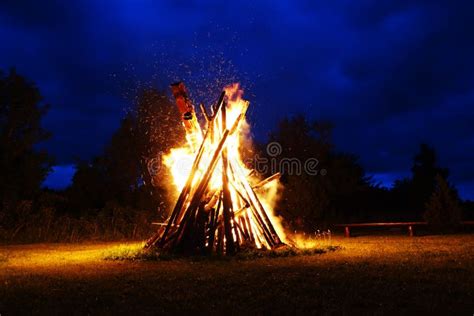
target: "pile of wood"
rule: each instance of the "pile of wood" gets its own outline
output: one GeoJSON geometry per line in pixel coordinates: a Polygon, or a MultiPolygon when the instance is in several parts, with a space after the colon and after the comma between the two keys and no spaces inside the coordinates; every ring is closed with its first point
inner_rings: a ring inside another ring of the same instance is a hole
{"type": "MultiPolygon", "coordinates": [[[[277,179],[277,174],[253,186],[250,184],[248,172],[235,157],[228,155],[227,142],[232,135],[239,132],[239,125],[244,118],[248,104],[242,110],[231,126],[227,126],[227,96],[223,90],[218,100],[211,108],[210,114],[201,103],[201,109],[207,121],[207,127],[204,133],[196,137],[192,135],[188,135],[191,140],[202,139],[200,145],[196,146],[194,162],[186,182],[181,191],[169,218],[146,243],[146,248],[157,247],[161,250],[184,254],[210,254],[214,253],[232,255],[244,247],[274,248],[284,244],[275,229],[269,215],[258,197],[256,190],[270,181],[277,179]],[[211,187],[210,180],[219,172],[217,176],[222,177],[222,185],[218,189],[211,187]],[[205,154],[211,159],[202,159],[205,154]]],[[[195,126],[196,122],[194,109],[187,95],[185,87],[182,83],[171,85],[177,104],[181,112],[187,133],[197,132],[202,133],[200,128],[195,126]]]]}

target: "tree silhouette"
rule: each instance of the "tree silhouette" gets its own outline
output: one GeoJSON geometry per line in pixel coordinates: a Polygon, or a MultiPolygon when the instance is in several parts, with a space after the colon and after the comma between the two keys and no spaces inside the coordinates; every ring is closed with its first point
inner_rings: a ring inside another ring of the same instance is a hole
{"type": "Polygon", "coordinates": [[[50,170],[53,159],[46,152],[37,150],[37,144],[48,139],[49,135],[41,126],[41,119],[49,107],[42,104],[42,98],[38,89],[24,78],[17,74],[15,70],[10,70],[7,76],[0,72],[0,198],[1,208],[8,211],[14,209],[20,200],[32,200],[40,191],[41,184],[50,170]]]}
{"type": "MultiPolygon", "coordinates": [[[[142,204],[156,209],[159,204],[161,210],[169,211],[169,204],[175,197],[175,190],[170,188],[171,179],[170,175],[161,163],[161,159],[162,155],[168,153],[171,148],[182,146],[185,142],[185,134],[178,110],[165,94],[155,89],[149,89],[142,92],[138,99],[134,113],[135,117],[135,138],[137,142],[137,153],[139,161],[140,171],[140,175],[143,185],[141,188],[144,194],[142,198],[142,204]]],[[[160,212],[160,216],[166,217],[166,212],[160,212]]]]}
{"type": "Polygon", "coordinates": [[[439,175],[444,178],[448,178],[448,169],[437,167],[437,161],[436,152],[433,148],[426,144],[421,144],[419,153],[414,158],[414,163],[411,169],[412,173],[412,183],[410,200],[414,210],[423,210],[425,204],[435,189],[437,181],[436,178],[439,175]]]}
{"type": "Polygon", "coordinates": [[[157,213],[157,208],[164,211],[159,213],[164,218],[168,209],[168,203],[174,190],[169,190],[171,180],[161,164],[161,156],[168,152],[171,148],[182,144],[184,140],[184,131],[176,107],[169,100],[166,95],[154,89],[142,91],[135,108],[127,114],[107,145],[103,153],[90,163],[79,163],[69,193],[70,201],[72,208],[94,210],[102,209],[108,202],[123,207],[129,207],[157,213]]]}
{"type": "Polygon", "coordinates": [[[448,169],[439,167],[437,161],[436,151],[430,146],[426,144],[420,144],[419,151],[413,158],[413,165],[411,169],[412,175],[410,178],[406,178],[396,181],[391,191],[390,206],[396,211],[398,220],[420,220],[423,215],[426,203],[434,191],[437,185],[436,177],[439,175],[445,179],[447,178],[449,173],[448,169]]]}
{"type": "Polygon", "coordinates": [[[129,113],[121,122],[119,129],[115,132],[105,150],[104,154],[99,161],[104,171],[105,181],[107,188],[107,200],[116,202],[122,205],[134,205],[134,195],[138,191],[140,183],[140,170],[138,146],[137,145],[138,141],[136,135],[136,119],[129,113]]]}
{"type": "Polygon", "coordinates": [[[77,216],[84,215],[97,214],[100,209],[104,207],[107,199],[107,188],[105,180],[106,174],[99,162],[99,157],[90,162],[81,161],[76,164],[76,171],[73,177],[71,186],[67,189],[66,194],[68,201],[68,213],[77,216]]]}
{"type": "Polygon", "coordinates": [[[431,225],[437,228],[458,226],[461,220],[462,211],[459,203],[459,199],[456,190],[452,188],[443,176],[438,174],[436,177],[436,187],[434,191],[426,204],[426,209],[424,215],[425,220],[431,225]]]}
{"type": "Polygon", "coordinates": [[[267,157],[270,161],[276,160],[276,166],[283,166],[282,161],[290,159],[297,159],[302,167],[298,174],[293,170],[275,170],[283,172],[282,180],[284,188],[278,210],[285,210],[286,215],[301,223],[308,228],[312,228],[323,223],[346,219],[357,214],[360,197],[360,193],[367,189],[369,179],[365,177],[363,168],[358,164],[357,159],[354,155],[335,152],[331,139],[332,125],[326,122],[308,122],[302,115],[292,118],[281,121],[278,128],[270,137],[270,141],[278,143],[283,151],[277,156],[267,157]],[[304,167],[304,163],[310,160],[318,163],[309,173],[304,167]]]}

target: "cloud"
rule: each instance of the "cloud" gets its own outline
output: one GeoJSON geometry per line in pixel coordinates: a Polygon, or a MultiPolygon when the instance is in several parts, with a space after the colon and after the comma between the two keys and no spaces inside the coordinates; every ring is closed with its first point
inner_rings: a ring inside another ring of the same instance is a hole
{"type": "Polygon", "coordinates": [[[235,80],[241,81],[251,101],[250,116],[257,137],[263,139],[283,116],[303,113],[311,118],[333,120],[336,126],[334,137],[338,148],[359,154],[366,169],[372,173],[391,173],[409,169],[418,144],[423,141],[433,144],[439,150],[440,162],[450,168],[453,181],[463,183],[474,179],[474,167],[469,167],[474,136],[473,90],[474,72],[474,45],[470,30],[474,29],[474,20],[470,17],[474,4],[442,0],[386,1],[364,0],[359,1],[339,0],[327,2],[303,1],[253,1],[200,3],[191,1],[109,1],[66,3],[50,1],[4,2],[0,5],[0,34],[6,48],[0,51],[0,68],[16,66],[18,71],[37,83],[51,109],[44,123],[56,136],[45,146],[57,156],[60,164],[72,163],[74,157],[87,158],[99,153],[117,126],[120,118],[140,88],[151,85],[165,87],[171,81],[182,79],[187,82],[196,101],[210,101],[221,86],[235,80]]]}

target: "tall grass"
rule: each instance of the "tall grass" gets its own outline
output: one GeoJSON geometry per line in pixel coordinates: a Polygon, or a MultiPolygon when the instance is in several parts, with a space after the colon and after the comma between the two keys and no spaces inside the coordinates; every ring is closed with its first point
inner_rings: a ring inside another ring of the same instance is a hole
{"type": "Polygon", "coordinates": [[[0,223],[0,242],[7,243],[63,242],[79,242],[88,240],[97,241],[128,240],[135,240],[144,239],[150,236],[154,231],[151,223],[154,217],[152,212],[127,208],[115,207],[114,208],[101,210],[94,215],[76,217],[69,215],[58,215],[50,208],[42,209],[38,212],[31,211],[23,211],[10,216],[11,220],[0,223]]]}

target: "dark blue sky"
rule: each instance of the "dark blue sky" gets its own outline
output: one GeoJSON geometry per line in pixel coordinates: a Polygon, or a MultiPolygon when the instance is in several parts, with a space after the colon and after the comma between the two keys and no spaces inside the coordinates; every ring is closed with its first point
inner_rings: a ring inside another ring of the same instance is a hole
{"type": "MultiPolygon", "coordinates": [[[[51,109],[43,123],[55,136],[45,145],[56,157],[59,165],[71,165],[75,158],[89,158],[99,153],[140,88],[152,85],[165,88],[169,82],[179,79],[186,81],[196,102],[216,97],[222,85],[237,80],[241,82],[252,103],[250,116],[257,138],[263,139],[281,117],[302,113],[311,118],[332,120],[335,124],[335,141],[339,149],[357,153],[367,171],[385,183],[409,174],[412,158],[420,142],[428,142],[438,150],[441,165],[450,168],[452,181],[457,185],[462,196],[474,199],[474,48],[474,5],[467,1],[412,0],[408,1],[345,0],[319,1],[221,1],[209,2],[179,1],[7,1],[0,2],[0,68],[6,69],[12,66],[37,84],[51,109]]],[[[68,168],[62,166],[51,183],[64,179],[68,168]]]]}

